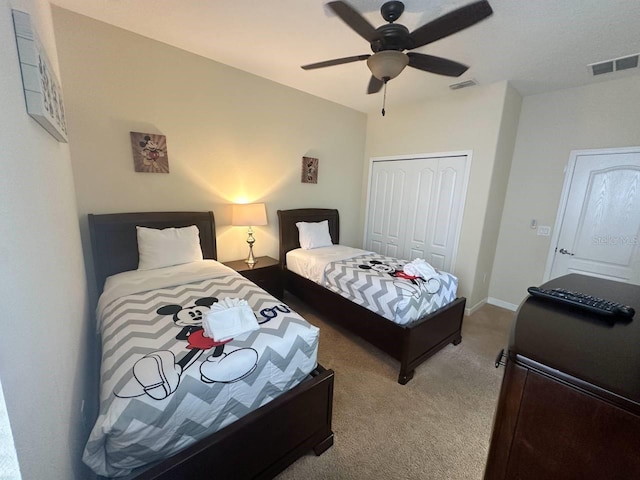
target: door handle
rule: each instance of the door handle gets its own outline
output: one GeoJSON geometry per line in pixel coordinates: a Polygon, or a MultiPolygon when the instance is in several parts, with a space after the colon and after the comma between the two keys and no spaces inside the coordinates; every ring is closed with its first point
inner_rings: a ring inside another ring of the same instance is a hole
{"type": "Polygon", "coordinates": [[[565,255],[569,255],[572,256],[576,254],[570,252],[563,248],[561,248],[558,252],[561,254],[565,255]]]}

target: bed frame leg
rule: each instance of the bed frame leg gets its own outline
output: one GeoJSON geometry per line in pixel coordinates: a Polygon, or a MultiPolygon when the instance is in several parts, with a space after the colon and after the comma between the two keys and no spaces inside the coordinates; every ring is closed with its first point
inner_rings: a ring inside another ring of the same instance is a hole
{"type": "Polygon", "coordinates": [[[462,339],[462,338],[463,337],[459,336],[451,342],[453,343],[451,344],[455,345],[459,345],[461,343],[462,339]]]}
{"type": "Polygon", "coordinates": [[[332,432],[328,437],[324,439],[316,445],[313,448],[314,452],[316,456],[320,456],[323,453],[334,444],[334,435],[332,432]]]}
{"type": "Polygon", "coordinates": [[[398,378],[398,383],[402,385],[406,385],[414,376],[416,370],[412,370],[404,374],[403,371],[401,371],[398,378]]]}

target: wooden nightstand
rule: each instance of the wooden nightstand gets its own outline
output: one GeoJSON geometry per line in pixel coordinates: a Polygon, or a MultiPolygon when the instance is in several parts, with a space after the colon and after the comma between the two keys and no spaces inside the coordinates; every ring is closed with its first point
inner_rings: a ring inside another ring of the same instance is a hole
{"type": "Polygon", "coordinates": [[[223,264],[233,269],[277,298],[283,300],[283,278],[279,262],[271,257],[265,256],[255,258],[257,263],[253,267],[249,267],[244,260],[239,260],[227,262],[223,262],[223,264]]]}

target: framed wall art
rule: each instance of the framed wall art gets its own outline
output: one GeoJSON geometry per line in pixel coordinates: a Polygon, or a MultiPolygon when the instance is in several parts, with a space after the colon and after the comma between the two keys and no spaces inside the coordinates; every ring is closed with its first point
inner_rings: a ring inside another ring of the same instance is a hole
{"type": "Polygon", "coordinates": [[[301,179],[302,183],[310,183],[317,184],[318,176],[318,164],[319,160],[317,158],[307,157],[302,157],[302,166],[301,179]]]}
{"type": "Polygon", "coordinates": [[[166,136],[162,135],[136,132],[130,132],[130,136],[134,163],[134,168],[136,172],[156,173],[169,173],[169,162],[167,148],[166,136]]]}
{"type": "Polygon", "coordinates": [[[67,143],[67,128],[61,87],[43,47],[32,25],[30,15],[22,11],[12,10],[13,19],[27,112],[34,119],[59,142],[67,143]]]}

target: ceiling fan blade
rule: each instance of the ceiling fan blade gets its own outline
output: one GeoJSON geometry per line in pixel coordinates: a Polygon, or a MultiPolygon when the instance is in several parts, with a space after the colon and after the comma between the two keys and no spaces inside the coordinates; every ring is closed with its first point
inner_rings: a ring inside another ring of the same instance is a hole
{"type": "Polygon", "coordinates": [[[372,55],[368,54],[359,55],[330,60],[320,62],[301,66],[302,69],[307,70],[321,68],[364,60],[368,59],[372,55]]]}
{"type": "Polygon", "coordinates": [[[492,8],[486,0],[481,0],[455,10],[440,17],[426,24],[411,32],[410,36],[415,44],[410,49],[417,48],[433,42],[469,27],[490,16],[493,12],[492,8]]]}
{"type": "Polygon", "coordinates": [[[377,34],[376,29],[356,10],[344,1],[332,1],[327,4],[344,22],[363,38],[369,42],[371,42],[376,38],[377,34]]]}
{"type": "Polygon", "coordinates": [[[383,81],[382,81],[377,78],[373,76],[371,76],[370,82],[369,82],[367,90],[367,94],[373,94],[379,92],[384,84],[383,81]]]}
{"type": "Polygon", "coordinates": [[[408,52],[409,61],[408,66],[421,70],[442,75],[458,77],[464,73],[469,67],[460,63],[439,57],[413,52],[408,52]]]}

